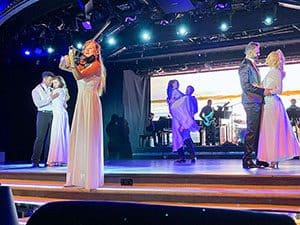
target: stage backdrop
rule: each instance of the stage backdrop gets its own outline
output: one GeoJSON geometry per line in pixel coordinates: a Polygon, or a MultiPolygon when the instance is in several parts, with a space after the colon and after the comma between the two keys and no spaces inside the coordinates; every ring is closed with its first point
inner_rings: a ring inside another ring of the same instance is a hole
{"type": "Polygon", "coordinates": [[[129,135],[131,144],[133,150],[137,148],[139,141],[138,139],[140,134],[144,134],[143,133],[148,116],[150,108],[150,80],[149,76],[139,76],[131,70],[124,70],[123,91],[123,98],[124,112],[124,116],[128,123],[130,131],[129,135]]]}
{"type": "MultiPolygon", "coordinates": [[[[229,69],[225,68],[215,71],[197,72],[199,73],[176,74],[165,76],[156,76],[151,78],[151,110],[155,115],[154,120],[158,120],[160,116],[167,117],[169,114],[168,106],[166,102],[166,89],[169,80],[176,79],[179,81],[180,85],[179,89],[184,93],[187,86],[190,85],[194,86],[195,90],[195,95],[198,101],[198,106],[199,112],[195,115],[195,119],[200,119],[199,115],[200,109],[206,105],[208,99],[212,99],[214,108],[216,109],[228,102],[227,106],[229,111],[232,112],[230,118],[222,121],[222,124],[227,124],[232,130],[230,130],[233,141],[238,141],[241,132],[246,126],[245,120],[246,116],[241,101],[241,90],[238,72],[238,67],[229,69]]],[[[298,105],[300,105],[300,86],[299,82],[300,78],[300,64],[289,64],[285,66],[286,76],[283,81],[283,92],[281,96],[283,102],[286,108],[290,105],[290,98],[296,98],[298,105]]],[[[268,71],[268,67],[259,67],[262,79],[264,78],[268,71]]],[[[194,135],[195,139],[200,135],[194,135]]],[[[197,138],[196,142],[199,141],[197,138]]]]}

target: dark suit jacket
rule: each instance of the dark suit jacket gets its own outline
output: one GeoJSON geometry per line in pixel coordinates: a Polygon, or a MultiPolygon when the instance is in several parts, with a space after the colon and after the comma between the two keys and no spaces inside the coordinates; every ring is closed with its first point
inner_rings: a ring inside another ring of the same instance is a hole
{"type": "Polygon", "coordinates": [[[240,81],[242,89],[242,103],[262,103],[263,101],[264,92],[264,88],[260,88],[253,85],[254,84],[260,84],[261,80],[260,81],[260,76],[258,72],[255,68],[250,60],[245,58],[240,65],[239,70],[240,81]]]}

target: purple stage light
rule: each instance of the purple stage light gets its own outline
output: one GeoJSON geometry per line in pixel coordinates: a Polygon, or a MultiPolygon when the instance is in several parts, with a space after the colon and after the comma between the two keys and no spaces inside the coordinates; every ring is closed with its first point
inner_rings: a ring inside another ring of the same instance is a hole
{"type": "Polygon", "coordinates": [[[160,21],[160,25],[166,25],[170,23],[168,21],[163,19],[163,20],[160,21]]]}
{"type": "Polygon", "coordinates": [[[125,22],[133,22],[138,18],[136,16],[132,17],[128,16],[125,18],[125,22]]]}
{"type": "Polygon", "coordinates": [[[92,26],[90,22],[91,21],[83,21],[82,24],[82,26],[85,28],[83,29],[90,30],[92,29],[92,26]]]}
{"type": "Polygon", "coordinates": [[[228,1],[227,3],[218,3],[215,5],[215,9],[218,11],[225,10],[230,10],[231,9],[231,5],[228,1]]]}

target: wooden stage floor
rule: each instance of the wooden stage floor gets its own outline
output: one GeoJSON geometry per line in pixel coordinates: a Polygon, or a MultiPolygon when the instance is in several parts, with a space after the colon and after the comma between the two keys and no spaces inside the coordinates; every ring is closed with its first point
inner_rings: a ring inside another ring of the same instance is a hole
{"type": "Polygon", "coordinates": [[[41,205],[51,201],[64,200],[100,200],[134,202],[153,204],[180,205],[204,207],[257,210],[293,213],[298,216],[300,212],[300,160],[292,160],[281,163],[278,169],[257,169],[245,170],[241,168],[241,159],[198,159],[195,164],[188,163],[178,164],[171,160],[118,160],[105,162],[105,186],[92,191],[79,188],[69,188],[63,187],[65,180],[66,167],[30,168],[31,164],[16,164],[0,165],[0,183],[12,187],[15,202],[41,205]],[[122,185],[121,182],[130,183],[133,185],[122,185]]]}

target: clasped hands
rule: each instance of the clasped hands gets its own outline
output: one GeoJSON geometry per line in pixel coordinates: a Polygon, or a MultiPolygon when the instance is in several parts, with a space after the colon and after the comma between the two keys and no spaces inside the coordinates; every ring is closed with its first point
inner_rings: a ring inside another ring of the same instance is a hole
{"type": "MultiPolygon", "coordinates": [[[[264,96],[269,96],[273,94],[274,90],[275,89],[269,88],[264,88],[264,96]]],[[[263,86],[258,84],[251,84],[256,87],[263,88],[263,86]]]]}
{"type": "Polygon", "coordinates": [[[269,96],[273,94],[273,89],[271,88],[265,88],[264,91],[264,96],[269,96]]]}

